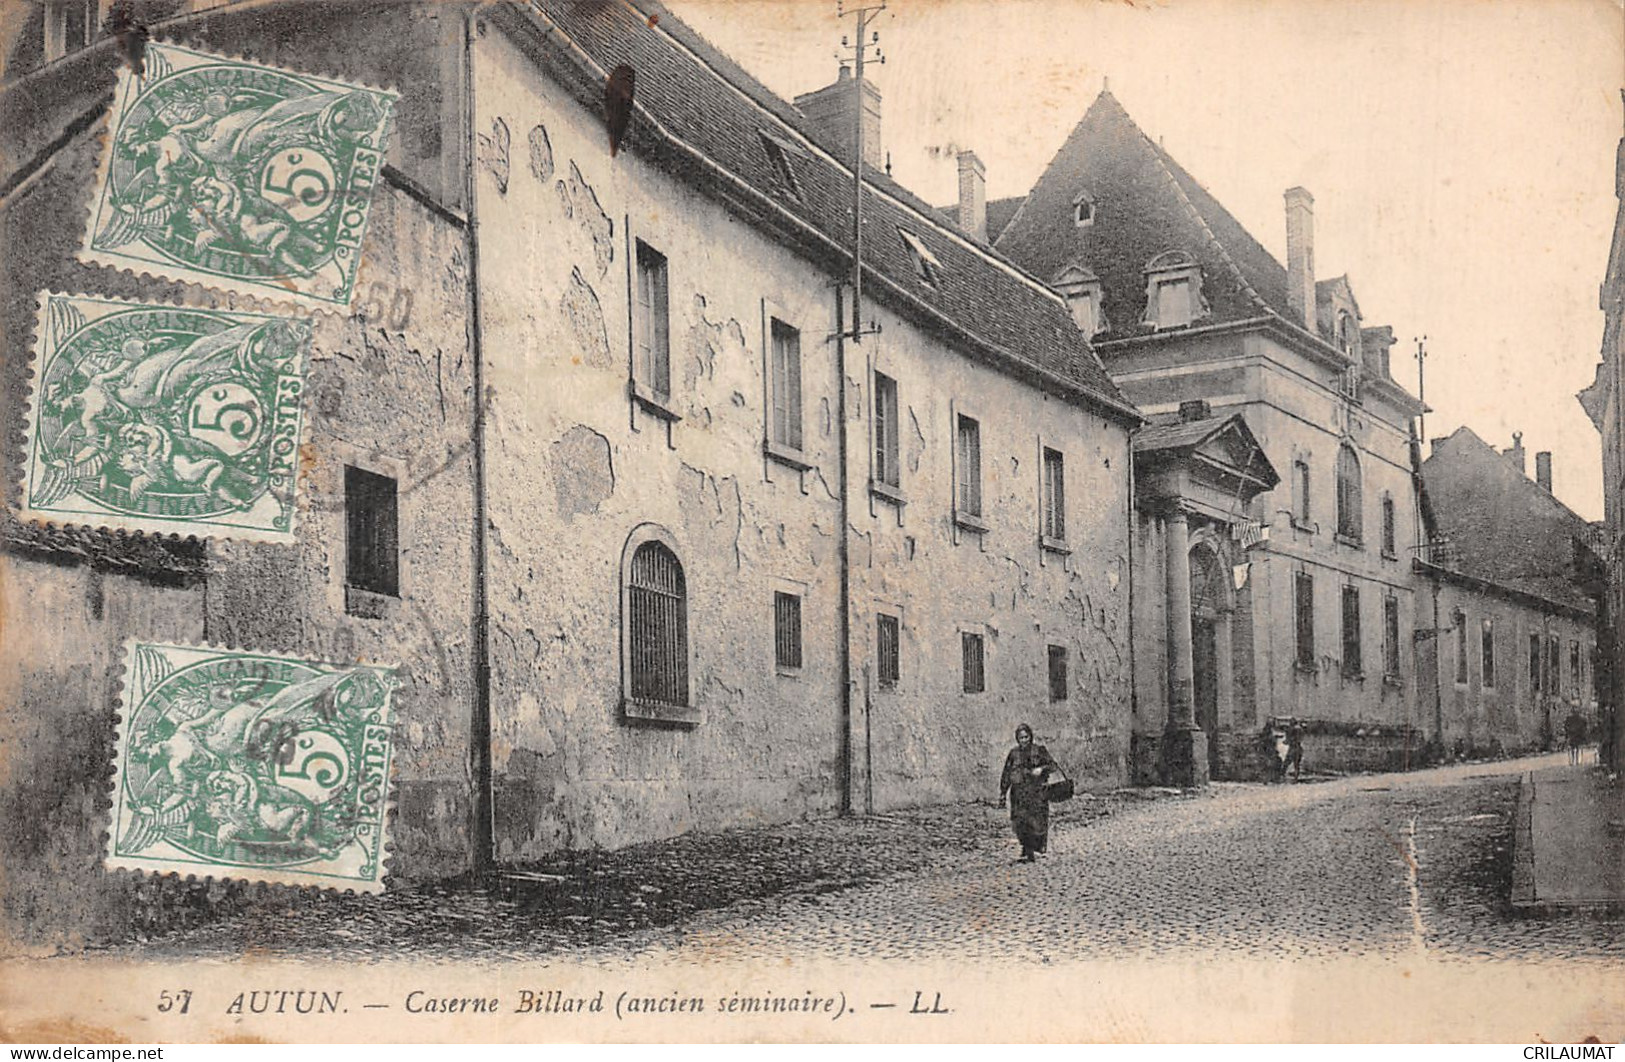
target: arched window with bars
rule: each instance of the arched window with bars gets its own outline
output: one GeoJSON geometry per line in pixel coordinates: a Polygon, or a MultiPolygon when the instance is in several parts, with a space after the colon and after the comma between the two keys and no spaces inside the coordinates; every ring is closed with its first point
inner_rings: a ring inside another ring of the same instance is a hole
{"type": "Polygon", "coordinates": [[[623,682],[625,713],[628,717],[671,722],[698,722],[698,716],[690,713],[686,576],[669,534],[651,525],[644,525],[629,539],[623,573],[623,682]]]}

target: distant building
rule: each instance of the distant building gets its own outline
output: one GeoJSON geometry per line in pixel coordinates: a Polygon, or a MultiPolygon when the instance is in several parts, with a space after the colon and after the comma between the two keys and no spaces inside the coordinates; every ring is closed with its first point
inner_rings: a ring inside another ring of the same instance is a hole
{"type": "Polygon", "coordinates": [[[1526,474],[1522,437],[1501,453],[1463,426],[1448,438],[1435,440],[1421,470],[1430,526],[1430,547],[1415,563],[1433,636],[1420,640],[1418,685],[1423,713],[1432,712],[1430,731],[1446,756],[1526,751],[1561,743],[1566,717],[1577,711],[1596,727],[1596,570],[1590,525],[1553,497],[1551,453],[1535,454],[1535,479],[1526,474]]]}
{"type": "Polygon", "coordinates": [[[1418,750],[1412,630],[1426,623],[1417,613],[1409,560],[1419,532],[1409,451],[1412,417],[1423,408],[1389,374],[1392,330],[1365,322],[1347,277],[1317,281],[1314,272],[1313,199],[1302,187],[1285,192],[1287,263],[1283,266],[1171,156],[1141,130],[1109,91],[1101,92],[1025,199],[986,204],[962,193],[957,221],[972,235],[986,224],[994,247],[1053,285],[1067,300],[1075,327],[1092,341],[1116,384],[1153,419],[1147,437],[1187,419],[1194,402],[1220,422],[1237,424],[1228,438],[1260,448],[1251,461],[1238,452],[1225,473],[1233,484],[1218,509],[1169,504],[1168,491],[1136,485],[1138,556],[1177,574],[1140,578],[1135,629],[1170,633],[1165,662],[1152,647],[1137,674],[1136,769],[1181,781],[1258,773],[1265,729],[1291,720],[1304,728],[1306,763],[1330,767],[1404,766],[1418,750]],[[1181,592],[1187,565],[1193,586],[1214,586],[1181,592]]]}

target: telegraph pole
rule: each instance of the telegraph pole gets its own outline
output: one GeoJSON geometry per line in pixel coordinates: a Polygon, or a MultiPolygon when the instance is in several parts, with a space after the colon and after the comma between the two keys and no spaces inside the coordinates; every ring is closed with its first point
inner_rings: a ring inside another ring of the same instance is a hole
{"type": "Polygon", "coordinates": [[[1428,336],[1425,334],[1415,339],[1417,347],[1415,357],[1418,369],[1418,400],[1422,407],[1419,417],[1419,436],[1421,441],[1424,445],[1427,440],[1425,424],[1425,360],[1427,355],[1425,346],[1428,336]]]}
{"type": "Polygon", "coordinates": [[[853,171],[853,294],[850,337],[855,342],[861,342],[862,335],[871,334],[879,329],[864,328],[862,313],[863,172],[864,122],[864,77],[869,48],[874,47],[875,62],[884,65],[886,56],[879,49],[878,32],[869,29],[873,19],[888,7],[885,0],[864,6],[848,7],[845,0],[837,0],[837,18],[853,17],[855,21],[855,32],[851,37],[843,36],[841,43],[843,50],[851,49],[853,61],[853,120],[854,126],[852,167],[853,171]]]}

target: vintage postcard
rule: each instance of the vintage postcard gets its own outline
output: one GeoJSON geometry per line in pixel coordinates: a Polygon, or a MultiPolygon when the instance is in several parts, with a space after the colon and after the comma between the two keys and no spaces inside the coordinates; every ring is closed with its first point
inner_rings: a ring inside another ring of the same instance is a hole
{"type": "Polygon", "coordinates": [[[197,283],[225,291],[343,308],[352,302],[373,191],[384,157],[395,93],[154,42],[144,46],[141,71],[120,70],[83,258],[97,264],[197,283]]]}
{"type": "Polygon", "coordinates": [[[34,520],[200,537],[225,536],[280,542],[293,542],[306,369],[311,328],[300,319],[44,292],[40,293],[21,515],[34,520]]]}
{"type": "Polygon", "coordinates": [[[1528,1044],[1541,1062],[1590,1062],[1625,1032],[1625,786],[1621,783],[1625,314],[1625,29],[1613,0],[1171,0],[740,0],[50,3],[0,7],[0,423],[8,426],[0,533],[0,1035],[15,1041],[356,1042],[1454,1041],[1528,1044]]]}

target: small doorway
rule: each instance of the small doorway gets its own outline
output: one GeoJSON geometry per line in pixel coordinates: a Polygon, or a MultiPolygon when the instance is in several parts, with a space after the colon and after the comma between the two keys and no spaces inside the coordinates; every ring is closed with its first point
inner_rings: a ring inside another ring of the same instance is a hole
{"type": "Polygon", "coordinates": [[[1217,670],[1217,628],[1213,618],[1204,616],[1192,616],[1193,652],[1193,698],[1196,724],[1207,736],[1207,748],[1209,777],[1216,777],[1219,769],[1219,688],[1217,670]]]}

